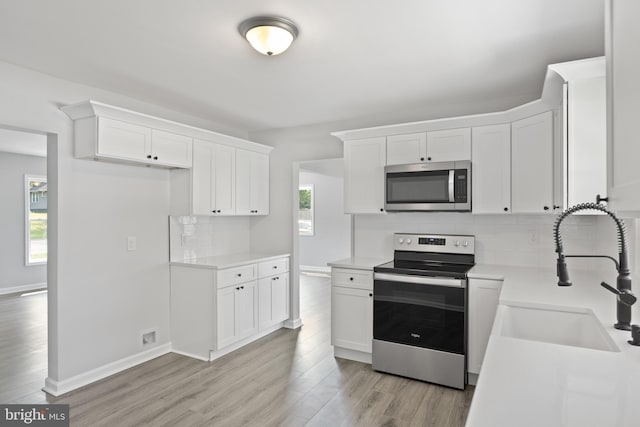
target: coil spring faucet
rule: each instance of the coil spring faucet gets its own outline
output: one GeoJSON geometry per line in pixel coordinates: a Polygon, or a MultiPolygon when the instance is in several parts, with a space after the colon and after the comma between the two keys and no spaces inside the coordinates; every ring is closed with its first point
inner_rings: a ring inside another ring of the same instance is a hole
{"type": "Polygon", "coordinates": [[[626,236],[626,227],[623,221],[616,216],[616,214],[605,206],[595,203],[582,203],[567,209],[556,219],[553,230],[556,249],[558,255],[557,266],[558,286],[571,286],[572,282],[570,280],[565,259],[570,257],[583,258],[589,258],[598,257],[611,259],[615,264],[618,272],[616,289],[603,282],[600,284],[605,288],[618,296],[617,301],[617,321],[614,325],[615,329],[626,330],[631,330],[631,306],[636,302],[636,298],[631,292],[631,280],[628,262],[628,256],[626,236]],[[609,256],[603,255],[564,255],[562,240],[559,229],[561,223],[564,219],[572,214],[582,210],[595,210],[603,212],[613,219],[617,227],[618,237],[619,261],[609,256]]]}

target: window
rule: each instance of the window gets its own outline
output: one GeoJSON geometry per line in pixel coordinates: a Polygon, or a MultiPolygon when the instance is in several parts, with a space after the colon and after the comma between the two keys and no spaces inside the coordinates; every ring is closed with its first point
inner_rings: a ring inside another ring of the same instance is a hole
{"type": "Polygon", "coordinates": [[[26,225],[26,265],[43,264],[47,262],[47,182],[46,177],[29,175],[25,175],[26,225]]]}
{"type": "Polygon", "coordinates": [[[299,188],[299,212],[298,216],[299,230],[299,236],[314,236],[313,201],[313,185],[301,185],[299,188]]]}

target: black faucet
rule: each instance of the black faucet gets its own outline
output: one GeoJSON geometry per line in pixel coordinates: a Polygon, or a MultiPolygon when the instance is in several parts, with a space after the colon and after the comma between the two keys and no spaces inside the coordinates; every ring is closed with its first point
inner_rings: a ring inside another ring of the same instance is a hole
{"type": "Polygon", "coordinates": [[[557,266],[558,286],[571,286],[572,282],[570,280],[565,259],[571,257],[601,257],[611,259],[615,264],[618,272],[616,289],[603,282],[601,284],[603,287],[617,295],[617,321],[614,325],[615,329],[626,330],[631,330],[631,306],[636,302],[636,298],[631,291],[631,280],[628,262],[626,235],[626,227],[623,221],[617,217],[615,213],[607,208],[606,206],[595,203],[582,203],[565,210],[556,220],[554,226],[554,236],[557,254],[558,254],[557,266]],[[601,255],[564,255],[563,250],[562,241],[559,230],[560,224],[565,218],[574,213],[582,210],[597,210],[605,213],[614,220],[617,227],[618,235],[619,261],[609,256],[601,255]]]}

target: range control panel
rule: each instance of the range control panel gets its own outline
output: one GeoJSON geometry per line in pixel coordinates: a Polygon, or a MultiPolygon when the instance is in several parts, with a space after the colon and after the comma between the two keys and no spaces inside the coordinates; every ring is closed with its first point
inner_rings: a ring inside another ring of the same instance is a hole
{"type": "Polygon", "coordinates": [[[475,250],[475,237],[470,235],[431,235],[404,233],[396,233],[394,236],[394,250],[398,250],[424,252],[438,252],[468,254],[474,254],[475,250]]]}

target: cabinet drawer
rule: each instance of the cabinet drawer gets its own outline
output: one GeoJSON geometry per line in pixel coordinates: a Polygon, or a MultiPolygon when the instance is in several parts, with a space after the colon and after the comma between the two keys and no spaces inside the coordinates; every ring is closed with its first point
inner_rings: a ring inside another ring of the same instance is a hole
{"type": "Polygon", "coordinates": [[[368,289],[373,289],[373,271],[350,269],[333,269],[332,271],[332,285],[337,286],[341,286],[353,288],[368,289]]]}
{"type": "Polygon", "coordinates": [[[256,264],[252,264],[243,266],[220,270],[218,271],[217,278],[217,288],[223,288],[232,285],[249,281],[256,279],[256,264]]]}
{"type": "Polygon", "coordinates": [[[259,278],[275,275],[289,271],[289,258],[282,258],[280,259],[272,260],[263,262],[258,264],[258,274],[259,278]]]}

